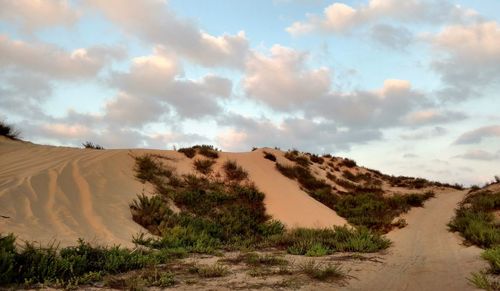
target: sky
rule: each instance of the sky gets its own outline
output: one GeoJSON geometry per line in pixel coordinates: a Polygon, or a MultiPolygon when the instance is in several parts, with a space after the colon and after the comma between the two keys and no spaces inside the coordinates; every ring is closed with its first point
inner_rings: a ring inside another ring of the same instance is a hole
{"type": "Polygon", "coordinates": [[[319,0],[203,0],[0,0],[0,119],[12,124],[21,130],[23,139],[37,143],[64,146],[81,146],[82,142],[91,141],[107,148],[147,148],[170,149],[197,144],[212,144],[225,151],[248,151],[253,147],[277,147],[353,158],[361,165],[396,175],[416,176],[444,182],[481,185],[500,173],[500,0],[406,0],[347,0],[338,2],[319,0]]]}

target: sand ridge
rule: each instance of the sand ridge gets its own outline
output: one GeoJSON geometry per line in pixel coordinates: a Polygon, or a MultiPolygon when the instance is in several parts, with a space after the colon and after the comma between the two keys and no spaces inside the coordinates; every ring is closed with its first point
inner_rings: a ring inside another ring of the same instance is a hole
{"type": "MultiPolygon", "coordinates": [[[[109,245],[118,244],[130,246],[133,234],[146,231],[132,220],[128,205],[139,193],[150,193],[152,189],[138,181],[134,176],[134,156],[149,153],[166,157],[166,163],[174,166],[179,174],[193,172],[192,161],[179,152],[156,150],[96,150],[36,145],[24,142],[13,142],[1,138],[0,143],[0,216],[0,233],[15,233],[20,240],[37,241],[43,244],[53,241],[59,242],[62,246],[75,244],[77,238],[83,238],[92,242],[109,245]]],[[[346,224],[345,219],[339,216],[332,210],[313,199],[299,187],[298,183],[283,176],[274,167],[274,163],[263,158],[262,149],[247,153],[220,153],[216,166],[220,168],[223,162],[229,159],[234,160],[249,172],[249,176],[259,189],[266,194],[264,203],[269,214],[290,227],[327,227],[346,224]]],[[[277,151],[278,158],[283,160],[282,153],[277,151]]]]}

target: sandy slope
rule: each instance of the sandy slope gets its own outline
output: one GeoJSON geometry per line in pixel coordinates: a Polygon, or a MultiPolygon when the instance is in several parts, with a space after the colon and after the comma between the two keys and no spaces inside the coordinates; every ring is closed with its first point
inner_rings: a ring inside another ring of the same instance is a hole
{"type": "Polygon", "coordinates": [[[475,290],[468,283],[466,279],[472,271],[478,271],[486,265],[479,257],[481,250],[475,246],[467,247],[461,245],[462,241],[458,235],[449,232],[446,225],[454,214],[454,209],[465,194],[464,190],[438,194],[437,197],[426,202],[425,208],[413,208],[405,218],[410,225],[405,228],[391,232],[387,236],[395,243],[390,249],[385,262],[381,265],[372,265],[352,273],[358,280],[353,279],[345,289],[350,290],[475,290]]]}
{"type": "MultiPolygon", "coordinates": [[[[192,160],[188,159],[182,154],[170,151],[122,150],[92,150],[34,145],[30,143],[13,142],[0,137],[0,216],[0,233],[13,232],[22,240],[34,240],[44,243],[53,240],[60,241],[62,245],[74,244],[79,237],[100,243],[130,245],[132,235],[143,229],[132,221],[128,205],[137,194],[149,190],[134,178],[132,155],[149,152],[169,157],[169,162],[181,173],[192,172],[192,160]]],[[[268,213],[289,226],[315,226],[322,227],[345,224],[345,220],[330,209],[311,198],[299,188],[297,183],[283,176],[274,169],[274,164],[264,159],[261,150],[249,153],[222,153],[218,161],[218,167],[228,158],[235,160],[249,172],[251,180],[266,194],[265,202],[268,213]]]]}

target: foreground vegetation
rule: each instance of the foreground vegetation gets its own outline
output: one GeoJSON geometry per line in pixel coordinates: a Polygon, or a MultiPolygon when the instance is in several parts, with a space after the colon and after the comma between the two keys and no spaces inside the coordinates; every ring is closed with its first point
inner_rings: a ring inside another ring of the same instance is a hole
{"type": "Polygon", "coordinates": [[[56,245],[43,247],[28,243],[18,249],[15,243],[16,239],[13,234],[5,235],[0,235],[0,285],[9,284],[22,284],[29,285],[37,283],[51,284],[62,287],[67,287],[72,285],[85,284],[91,281],[100,280],[104,275],[115,274],[132,270],[150,267],[159,264],[168,262],[173,256],[167,251],[130,250],[119,247],[94,247],[80,239],[77,246],[58,249],[56,245]]]}
{"type": "Polygon", "coordinates": [[[497,277],[500,273],[500,227],[494,216],[494,212],[500,210],[500,192],[492,192],[488,190],[477,190],[469,193],[466,197],[460,204],[455,216],[449,224],[450,230],[458,232],[463,236],[468,243],[473,244],[486,249],[482,254],[482,258],[488,262],[490,267],[488,270],[477,273],[473,273],[471,278],[469,279],[476,287],[487,290],[500,290],[500,282],[497,277]],[[491,277],[497,278],[492,281],[491,277]]]}

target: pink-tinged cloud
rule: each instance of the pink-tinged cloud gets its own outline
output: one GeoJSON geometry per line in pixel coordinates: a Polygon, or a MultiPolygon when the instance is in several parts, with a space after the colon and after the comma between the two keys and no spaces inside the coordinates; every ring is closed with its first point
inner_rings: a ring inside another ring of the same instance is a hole
{"type": "Polygon", "coordinates": [[[456,139],[455,144],[475,144],[480,143],[483,139],[490,138],[500,138],[500,125],[490,125],[492,126],[487,126],[478,128],[464,133],[456,139]]]}

